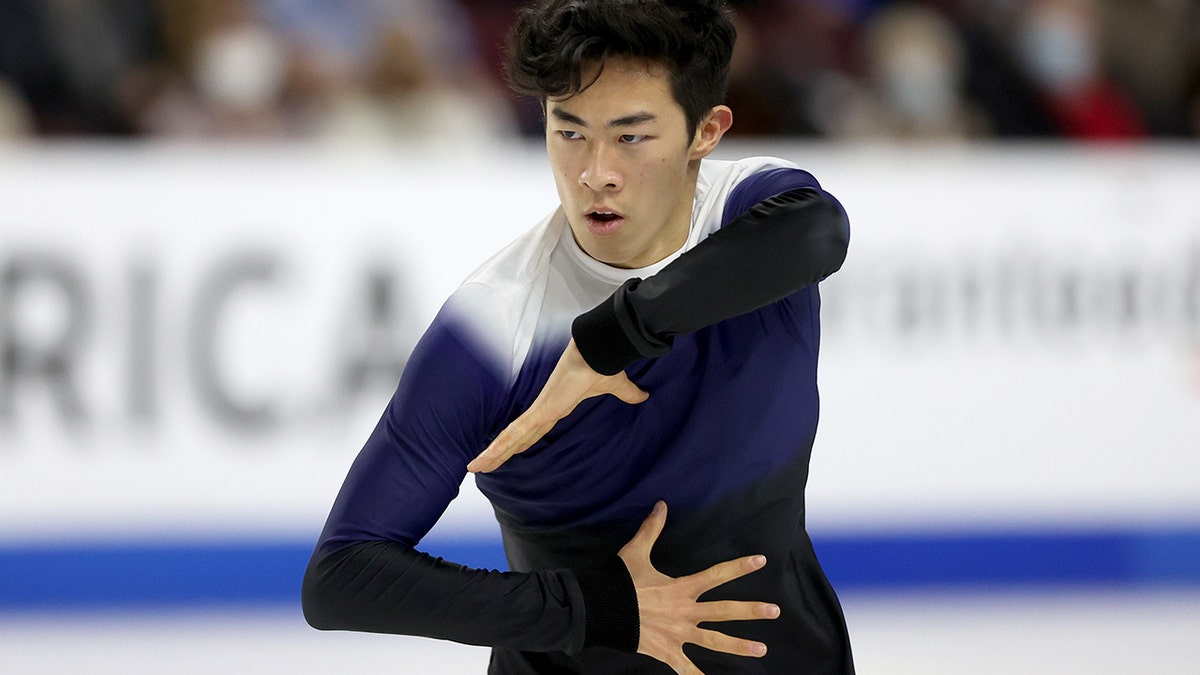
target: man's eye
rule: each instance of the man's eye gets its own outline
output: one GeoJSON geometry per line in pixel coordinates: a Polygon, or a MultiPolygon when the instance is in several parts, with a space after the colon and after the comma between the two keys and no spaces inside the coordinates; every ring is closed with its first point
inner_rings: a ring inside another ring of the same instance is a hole
{"type": "Polygon", "coordinates": [[[634,143],[638,143],[645,139],[647,135],[635,134],[625,134],[620,137],[621,142],[633,144],[634,143]]]}
{"type": "Polygon", "coordinates": [[[558,132],[564,139],[569,140],[578,140],[582,138],[582,136],[579,132],[575,131],[567,130],[562,130],[558,132]]]}

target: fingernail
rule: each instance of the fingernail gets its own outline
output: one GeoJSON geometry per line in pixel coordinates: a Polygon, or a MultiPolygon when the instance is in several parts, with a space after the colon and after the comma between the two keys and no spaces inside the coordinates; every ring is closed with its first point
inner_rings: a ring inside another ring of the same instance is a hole
{"type": "Polygon", "coordinates": [[[660,500],[655,503],[653,510],[653,515],[659,515],[663,512],[666,507],[665,501],[660,500]]]}
{"type": "Polygon", "coordinates": [[[771,618],[777,618],[780,614],[781,611],[779,607],[775,605],[769,605],[764,608],[764,613],[766,617],[771,618]]]}
{"type": "Polygon", "coordinates": [[[766,563],[766,557],[762,555],[756,555],[751,558],[751,564],[756,568],[764,566],[766,563]]]}
{"type": "Polygon", "coordinates": [[[751,651],[754,656],[760,657],[765,655],[767,651],[767,648],[765,644],[757,643],[751,646],[751,651]]]}

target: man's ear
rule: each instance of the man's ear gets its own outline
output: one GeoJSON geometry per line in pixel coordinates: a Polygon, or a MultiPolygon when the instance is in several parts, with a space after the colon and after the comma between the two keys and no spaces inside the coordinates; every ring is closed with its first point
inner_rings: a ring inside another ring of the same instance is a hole
{"type": "Polygon", "coordinates": [[[699,160],[711,153],[732,124],[732,112],[730,108],[724,105],[718,105],[711,109],[707,115],[703,118],[697,127],[689,155],[689,160],[699,160]]]}

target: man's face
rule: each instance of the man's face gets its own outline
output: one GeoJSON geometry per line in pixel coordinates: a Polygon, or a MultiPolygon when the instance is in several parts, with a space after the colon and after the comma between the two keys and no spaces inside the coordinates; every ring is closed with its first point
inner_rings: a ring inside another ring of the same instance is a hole
{"type": "MultiPolygon", "coordinates": [[[[547,149],[558,193],[576,241],[591,257],[610,265],[627,268],[643,267],[665,258],[684,244],[689,228],[699,159],[712,150],[702,131],[689,138],[684,111],[672,96],[666,67],[640,59],[612,58],[606,61],[600,78],[582,92],[569,98],[546,100],[547,149]]],[[[583,82],[591,81],[597,64],[583,72],[583,82]]]]}

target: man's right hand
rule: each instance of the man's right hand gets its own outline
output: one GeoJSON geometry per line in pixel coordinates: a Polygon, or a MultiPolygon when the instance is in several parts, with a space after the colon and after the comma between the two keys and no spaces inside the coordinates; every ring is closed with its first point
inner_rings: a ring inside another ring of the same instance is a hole
{"type": "Polygon", "coordinates": [[[725,583],[761,569],[766,563],[765,556],[755,555],[719,563],[701,572],[678,578],[668,577],[654,568],[650,561],[650,552],[665,524],[667,508],[660,500],[635,535],[619,552],[632,578],[636,590],[640,622],[639,652],[665,663],[681,675],[704,675],[681,650],[684,643],[690,643],[715,651],[751,657],[762,657],[767,649],[765,644],[732,636],[713,630],[698,627],[699,623],[744,620],[776,619],[780,613],[779,607],[771,603],[751,601],[696,601],[702,594],[725,583]]]}
{"type": "Polygon", "coordinates": [[[624,372],[611,376],[605,376],[591,369],[571,338],[542,389],[528,410],[510,423],[489,445],[485,450],[466,466],[469,472],[490,472],[500,467],[514,455],[524,452],[551,430],[557,422],[568,415],[585,399],[609,393],[630,405],[644,402],[650,396],[630,380],[624,372]]]}

